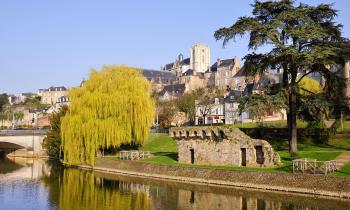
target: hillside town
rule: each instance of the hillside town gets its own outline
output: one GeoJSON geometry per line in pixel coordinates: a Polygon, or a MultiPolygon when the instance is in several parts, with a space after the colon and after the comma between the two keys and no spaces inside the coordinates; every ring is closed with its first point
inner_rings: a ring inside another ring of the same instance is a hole
{"type": "Polygon", "coordinates": [[[103,1],[45,1],[0,2],[0,18],[2,26],[0,56],[0,209],[77,210],[236,210],[308,210],[313,209],[336,210],[350,209],[350,18],[345,8],[350,7],[350,2],[337,0],[333,4],[323,0],[266,0],[231,1],[225,0],[196,2],[182,0],[174,1],[103,1]]]}
{"type": "MultiPolygon", "coordinates": [[[[241,59],[235,56],[231,58],[217,58],[213,64],[210,63],[210,47],[204,44],[194,44],[189,51],[190,57],[185,58],[181,52],[172,63],[161,65],[159,70],[144,69],[140,69],[143,75],[151,84],[153,93],[158,101],[166,106],[170,106],[168,102],[173,101],[187,93],[191,93],[200,89],[207,90],[218,90],[215,94],[211,94],[206,100],[205,104],[199,102],[199,98],[195,100],[194,107],[195,117],[192,122],[187,113],[178,111],[171,116],[168,124],[160,123],[159,119],[155,119],[154,126],[160,126],[167,127],[171,126],[211,124],[233,124],[258,121],[273,121],[286,120],[286,110],[266,112],[266,114],[258,119],[254,118],[248,111],[239,112],[239,98],[253,94],[265,94],[266,88],[272,87],[280,84],[282,79],[283,69],[269,69],[262,74],[248,75],[245,71],[245,67],[240,65],[241,59]]],[[[19,126],[28,127],[34,126],[41,127],[49,126],[48,115],[55,112],[59,112],[60,108],[65,105],[69,105],[68,90],[65,86],[55,87],[52,86],[46,89],[40,89],[35,93],[22,93],[18,95],[8,94],[8,100],[13,113],[23,113],[17,118],[11,116],[7,119],[2,120],[2,126],[7,127],[19,126]],[[23,104],[29,100],[37,100],[41,105],[38,107],[27,107],[23,104]]],[[[335,72],[343,77],[348,81],[350,77],[350,60],[342,67],[334,66],[330,66],[329,70],[335,72]]],[[[317,81],[320,85],[324,84],[324,78],[318,73],[313,72],[307,76],[313,80],[317,81]]],[[[348,98],[350,95],[350,86],[347,87],[346,92],[348,98]]],[[[156,109],[160,112],[162,111],[162,105],[156,109]]]]}

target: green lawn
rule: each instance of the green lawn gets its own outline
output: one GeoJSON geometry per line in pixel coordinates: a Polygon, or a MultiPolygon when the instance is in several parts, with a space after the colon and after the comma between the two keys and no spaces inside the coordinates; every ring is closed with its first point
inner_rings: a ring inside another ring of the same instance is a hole
{"type": "Polygon", "coordinates": [[[333,174],[336,176],[350,176],[350,163],[349,163],[344,166],[338,171],[333,174]]]}
{"type": "Polygon", "coordinates": [[[148,140],[140,149],[141,150],[145,151],[149,151],[153,153],[161,152],[165,153],[170,152],[177,152],[178,148],[177,145],[173,139],[166,134],[162,133],[151,133],[151,134],[148,140]]]}
{"type": "Polygon", "coordinates": [[[350,121],[343,121],[343,127],[342,127],[339,125],[338,129],[337,127],[337,132],[345,133],[349,133],[350,131],[350,121]]]}
{"type": "MultiPolygon", "coordinates": [[[[140,160],[140,162],[160,164],[180,166],[200,168],[216,169],[235,170],[255,171],[276,172],[281,172],[283,173],[292,171],[292,159],[287,151],[279,149],[276,144],[272,144],[280,155],[282,163],[281,165],[273,168],[247,167],[222,166],[218,166],[183,164],[177,162],[177,145],[173,139],[166,134],[152,133],[148,141],[140,150],[146,151],[150,151],[156,156],[144,160],[140,160]]],[[[298,147],[299,151],[296,158],[308,158],[320,160],[320,161],[333,160],[345,150],[350,150],[350,139],[343,138],[341,139],[331,139],[328,145],[321,145],[309,140],[304,140],[299,142],[298,147]]],[[[333,175],[339,176],[350,176],[350,164],[345,166],[338,172],[333,175]]],[[[286,139],[284,143],[287,148],[288,144],[286,139]]]]}

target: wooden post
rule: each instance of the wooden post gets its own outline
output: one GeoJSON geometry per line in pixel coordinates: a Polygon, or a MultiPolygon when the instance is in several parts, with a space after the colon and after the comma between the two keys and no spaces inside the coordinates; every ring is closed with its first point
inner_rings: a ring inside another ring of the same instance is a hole
{"type": "Polygon", "coordinates": [[[317,164],[315,159],[313,166],[313,172],[315,175],[316,171],[316,164],[317,164]]]}

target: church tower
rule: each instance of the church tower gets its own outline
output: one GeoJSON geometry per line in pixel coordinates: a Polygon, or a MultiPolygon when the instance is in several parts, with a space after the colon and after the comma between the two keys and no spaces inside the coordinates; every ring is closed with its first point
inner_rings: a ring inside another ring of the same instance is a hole
{"type": "Polygon", "coordinates": [[[207,71],[210,67],[210,49],[207,45],[201,44],[196,44],[190,48],[190,70],[191,68],[194,72],[195,73],[203,73],[207,71]]]}

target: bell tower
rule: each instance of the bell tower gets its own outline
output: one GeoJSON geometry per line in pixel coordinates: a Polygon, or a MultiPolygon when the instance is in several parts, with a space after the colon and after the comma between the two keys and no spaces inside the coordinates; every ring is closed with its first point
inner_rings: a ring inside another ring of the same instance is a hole
{"type": "Polygon", "coordinates": [[[201,44],[196,44],[190,48],[190,68],[196,73],[203,73],[207,71],[210,67],[210,49],[207,45],[201,44]]]}

